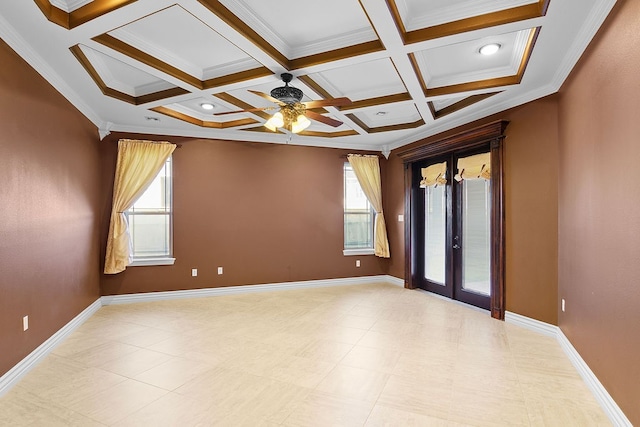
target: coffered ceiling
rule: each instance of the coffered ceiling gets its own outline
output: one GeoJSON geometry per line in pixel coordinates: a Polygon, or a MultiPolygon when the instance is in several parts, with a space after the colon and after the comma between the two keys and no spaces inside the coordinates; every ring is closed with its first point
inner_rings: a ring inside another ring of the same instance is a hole
{"type": "Polygon", "coordinates": [[[97,126],[102,136],[115,131],[376,150],[384,152],[434,134],[556,92],[612,8],[616,0],[121,0],[20,0],[0,3],[0,36],[97,126]],[[253,92],[267,93],[281,85],[280,74],[287,71],[295,76],[291,84],[304,92],[303,101],[347,97],[353,102],[347,106],[317,108],[312,111],[344,123],[337,127],[313,120],[311,126],[297,135],[284,130],[271,132],[262,125],[273,114],[275,103],[253,92]],[[495,55],[481,55],[480,48],[491,43],[500,45],[495,55]],[[221,115],[217,113],[260,108],[268,109],[221,115]],[[211,111],[201,108],[206,102],[214,106],[211,111]]]}

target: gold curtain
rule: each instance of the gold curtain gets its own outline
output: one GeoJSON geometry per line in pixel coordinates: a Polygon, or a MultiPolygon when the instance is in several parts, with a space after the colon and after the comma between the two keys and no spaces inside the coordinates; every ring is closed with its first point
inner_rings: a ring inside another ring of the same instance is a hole
{"type": "Polygon", "coordinates": [[[366,156],[350,154],[347,157],[352,167],[357,178],[364,193],[376,212],[374,234],[374,247],[375,255],[379,257],[390,258],[389,246],[382,205],[382,196],[379,160],[377,156],[366,156]]]}
{"type": "Polygon", "coordinates": [[[428,166],[427,168],[422,168],[421,171],[423,179],[420,183],[420,188],[435,187],[439,185],[443,185],[447,183],[446,176],[447,166],[447,162],[443,162],[428,166]]]}
{"type": "Polygon", "coordinates": [[[125,270],[126,266],[130,263],[131,253],[130,240],[127,221],[124,212],[132,206],[148,187],[159,172],[168,158],[177,146],[166,142],[160,142],[129,140],[122,140],[118,141],[118,152],[114,183],[112,210],[106,252],[104,274],[115,274],[125,270]]]}
{"type": "Polygon", "coordinates": [[[458,173],[455,177],[456,181],[461,181],[464,179],[480,179],[491,180],[491,156],[489,152],[458,159],[457,163],[458,173]]]}

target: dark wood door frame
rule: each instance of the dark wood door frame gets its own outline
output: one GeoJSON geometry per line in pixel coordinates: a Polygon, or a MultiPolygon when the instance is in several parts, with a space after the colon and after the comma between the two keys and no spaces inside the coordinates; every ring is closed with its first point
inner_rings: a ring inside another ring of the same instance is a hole
{"type": "Polygon", "coordinates": [[[492,205],[491,228],[491,317],[503,320],[505,311],[505,222],[503,168],[503,142],[505,137],[504,132],[509,122],[503,120],[495,122],[414,148],[398,152],[398,156],[404,161],[405,176],[405,288],[415,289],[418,280],[416,267],[417,259],[415,227],[412,223],[412,219],[415,215],[416,203],[416,190],[412,185],[412,179],[414,163],[432,157],[445,154],[452,151],[470,149],[484,145],[489,144],[491,155],[491,197],[492,205]]]}

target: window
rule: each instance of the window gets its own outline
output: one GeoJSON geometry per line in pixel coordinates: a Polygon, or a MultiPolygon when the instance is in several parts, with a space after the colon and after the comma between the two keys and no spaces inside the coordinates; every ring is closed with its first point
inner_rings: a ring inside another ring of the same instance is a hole
{"type": "Polygon", "coordinates": [[[172,163],[171,155],[149,187],[126,213],[127,217],[132,248],[133,263],[129,265],[172,265],[176,259],[172,257],[172,163]]]}
{"type": "Polygon", "coordinates": [[[374,253],[374,226],[375,212],[364,193],[350,164],[346,162],[344,168],[344,255],[361,255],[374,253]]]}

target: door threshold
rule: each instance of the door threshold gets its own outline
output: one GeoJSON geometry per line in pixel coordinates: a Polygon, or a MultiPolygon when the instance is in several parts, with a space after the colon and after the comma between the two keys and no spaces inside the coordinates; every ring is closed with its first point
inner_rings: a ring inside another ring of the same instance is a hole
{"type": "Polygon", "coordinates": [[[432,292],[425,290],[421,288],[416,288],[412,290],[421,292],[442,300],[460,305],[481,312],[486,313],[491,317],[491,311],[460,301],[432,292]]]}

